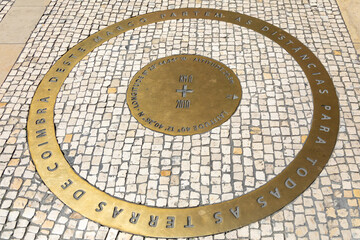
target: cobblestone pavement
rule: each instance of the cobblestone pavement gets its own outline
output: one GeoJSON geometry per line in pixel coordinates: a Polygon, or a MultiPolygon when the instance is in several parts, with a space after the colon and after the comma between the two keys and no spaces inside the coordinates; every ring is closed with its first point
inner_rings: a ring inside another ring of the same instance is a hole
{"type": "MultiPolygon", "coordinates": [[[[73,69],[57,98],[55,113],[56,136],[66,158],[78,174],[98,188],[112,195],[132,202],[161,207],[186,207],[218,203],[252,191],[273,178],[287,166],[302,147],[310,128],[313,107],[311,92],[304,74],[292,57],[275,43],[248,29],[208,20],[180,20],[153,24],[130,31],[111,40],[94,50],[73,69]],[[190,136],[170,136],[154,132],[140,125],[131,115],[125,100],[127,85],[136,72],[149,62],[165,56],[188,53],[201,55],[218,60],[233,70],[240,79],[243,95],[239,108],[228,122],[206,133],[190,136]]],[[[293,1],[247,1],[236,3],[225,1],[113,1],[64,1],[51,1],[32,34],[18,60],[0,89],[0,205],[0,239],[145,239],[102,226],[74,212],[49,191],[37,174],[30,157],[26,137],[26,120],[32,96],[42,78],[54,62],[72,46],[104,27],[132,16],[170,8],[191,7],[214,8],[239,12],[262,19],[283,29],[299,39],[315,53],[328,71],[337,89],[341,108],[341,122],[337,145],[329,162],[317,180],[298,198],[279,212],[253,224],[227,233],[199,238],[204,239],[360,239],[360,145],[359,140],[360,126],[359,85],[360,63],[335,0],[319,1],[304,1],[300,4],[293,1]]]]}
{"type": "Polygon", "coordinates": [[[8,12],[15,1],[13,0],[4,0],[0,2],[0,22],[7,13],[8,12]]]}

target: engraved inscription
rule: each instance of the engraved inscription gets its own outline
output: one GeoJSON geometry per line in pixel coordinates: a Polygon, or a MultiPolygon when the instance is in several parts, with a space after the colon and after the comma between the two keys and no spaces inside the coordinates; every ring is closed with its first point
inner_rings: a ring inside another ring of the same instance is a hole
{"type": "Polygon", "coordinates": [[[176,108],[189,108],[190,106],[190,100],[177,100],[176,108]]]}
{"type": "MultiPolygon", "coordinates": [[[[179,109],[186,109],[190,108],[190,104],[191,100],[176,100],[176,108],[179,109]]],[[[179,80],[179,82],[184,83],[192,83],[193,81],[193,75],[191,74],[189,75],[180,75],[179,80]]],[[[195,91],[191,89],[188,89],[188,86],[184,84],[182,89],[177,89],[176,92],[178,93],[182,93],[182,97],[185,98],[187,93],[192,93],[195,91]]]]}
{"type": "Polygon", "coordinates": [[[179,82],[184,83],[192,83],[193,77],[193,75],[180,75],[179,80],[179,82]]]}
{"type": "Polygon", "coordinates": [[[127,102],[133,116],[142,124],[150,129],[172,135],[190,135],[205,132],[220,125],[228,119],[234,113],[241,99],[241,86],[234,73],[227,67],[221,63],[205,57],[196,55],[176,55],[159,59],[150,63],[141,69],[133,78],[128,88],[127,97],[127,102]]]}

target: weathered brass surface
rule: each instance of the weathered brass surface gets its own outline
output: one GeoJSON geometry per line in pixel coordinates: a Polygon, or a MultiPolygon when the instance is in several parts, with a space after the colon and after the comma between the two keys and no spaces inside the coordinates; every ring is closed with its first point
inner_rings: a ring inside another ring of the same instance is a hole
{"type": "Polygon", "coordinates": [[[172,135],[189,135],[206,132],[220,125],[229,119],[238,107],[241,95],[241,89],[239,81],[235,74],[227,67],[223,64],[213,59],[197,55],[176,55],[159,59],[150,63],[141,69],[133,78],[127,90],[127,103],[133,116],[144,126],[156,131],[172,135]]]}
{"type": "Polygon", "coordinates": [[[281,29],[261,20],[239,13],[210,9],[175,9],[150,13],[119,22],[104,29],[92,35],[72,48],[66,53],[53,65],[39,85],[31,103],[27,127],[29,147],[33,161],[40,176],[53,193],[67,205],[88,218],[107,226],[119,229],[123,231],[147,236],[160,237],[188,237],[208,235],[229,231],[259,220],[279,210],[296,198],[313,182],[320,173],[329,159],[335,144],[339,127],[339,106],[334,86],[325,68],[314,54],[297,39],[281,29]],[[217,204],[188,208],[158,208],[135,204],[111,196],[101,191],[76,174],[63,155],[56,139],[53,117],[56,98],[61,86],[73,67],[85,56],[95,48],[111,38],[131,29],[152,23],[174,19],[189,19],[187,18],[208,19],[227,22],[251,29],[262,34],[277,43],[289,53],[298,63],[307,76],[313,97],[314,110],[310,133],[303,147],[294,159],[281,173],[261,187],[249,193],[228,201],[217,204]],[[279,195],[269,193],[276,191],[279,195]]]}

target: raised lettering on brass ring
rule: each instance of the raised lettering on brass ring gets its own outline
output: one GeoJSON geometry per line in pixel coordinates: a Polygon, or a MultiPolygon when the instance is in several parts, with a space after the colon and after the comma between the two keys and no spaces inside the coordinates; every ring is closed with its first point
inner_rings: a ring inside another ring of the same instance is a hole
{"type": "Polygon", "coordinates": [[[67,205],[84,216],[101,224],[135,234],[154,237],[189,237],[209,235],[232,230],[259,220],[279,210],[296,198],[313,182],[320,173],[329,159],[336,142],[339,125],[339,109],[338,100],[333,83],[324,67],[315,55],[297,39],[279,28],[259,19],[238,13],[212,9],[189,9],[168,10],[150,13],[119,22],[103,29],[76,45],[61,57],[51,68],[40,83],[33,98],[30,108],[27,127],[29,147],[33,161],[40,176],[52,192],[67,205]],[[261,187],[249,193],[222,203],[189,208],[160,208],[144,206],[118,199],[103,192],[93,186],[76,174],[64,157],[56,140],[53,117],[56,98],[64,81],[74,66],[92,50],[111,38],[132,29],[156,22],[178,19],[192,19],[190,18],[216,20],[234,24],[251,29],[267,37],[277,43],[289,53],[298,63],[308,78],[314,100],[314,110],[310,133],[303,147],[294,159],[281,173],[261,187]]]}

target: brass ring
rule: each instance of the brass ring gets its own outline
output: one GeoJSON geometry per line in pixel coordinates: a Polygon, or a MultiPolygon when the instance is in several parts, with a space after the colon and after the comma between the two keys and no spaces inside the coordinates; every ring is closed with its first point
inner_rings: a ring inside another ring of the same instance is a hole
{"type": "Polygon", "coordinates": [[[339,106],[334,86],[325,68],[314,54],[297,39],[279,28],[259,19],[242,14],[223,10],[186,8],[154,12],[131,18],[109,26],[92,35],[73,47],[58,60],[47,73],[40,83],[34,95],[30,108],[27,125],[28,139],[31,156],[42,179],[52,192],[69,207],[88,218],[101,224],[134,234],[155,237],[189,237],[209,235],[232,230],[259,220],[279,210],[296,198],[316,179],[329,159],[336,142],[339,126],[339,106]],[[101,191],[76,174],[63,155],[56,140],[54,124],[54,108],[57,95],[64,81],[74,66],[92,50],[111,38],[132,29],[149,24],[169,20],[190,18],[215,20],[231,23],[251,29],[269,38],[277,43],[289,53],[298,63],[308,78],[314,100],[314,110],[310,133],[303,147],[294,159],[281,173],[261,187],[249,193],[231,200],[211,205],[187,208],[159,208],[140,205],[116,198],[101,191]]]}

